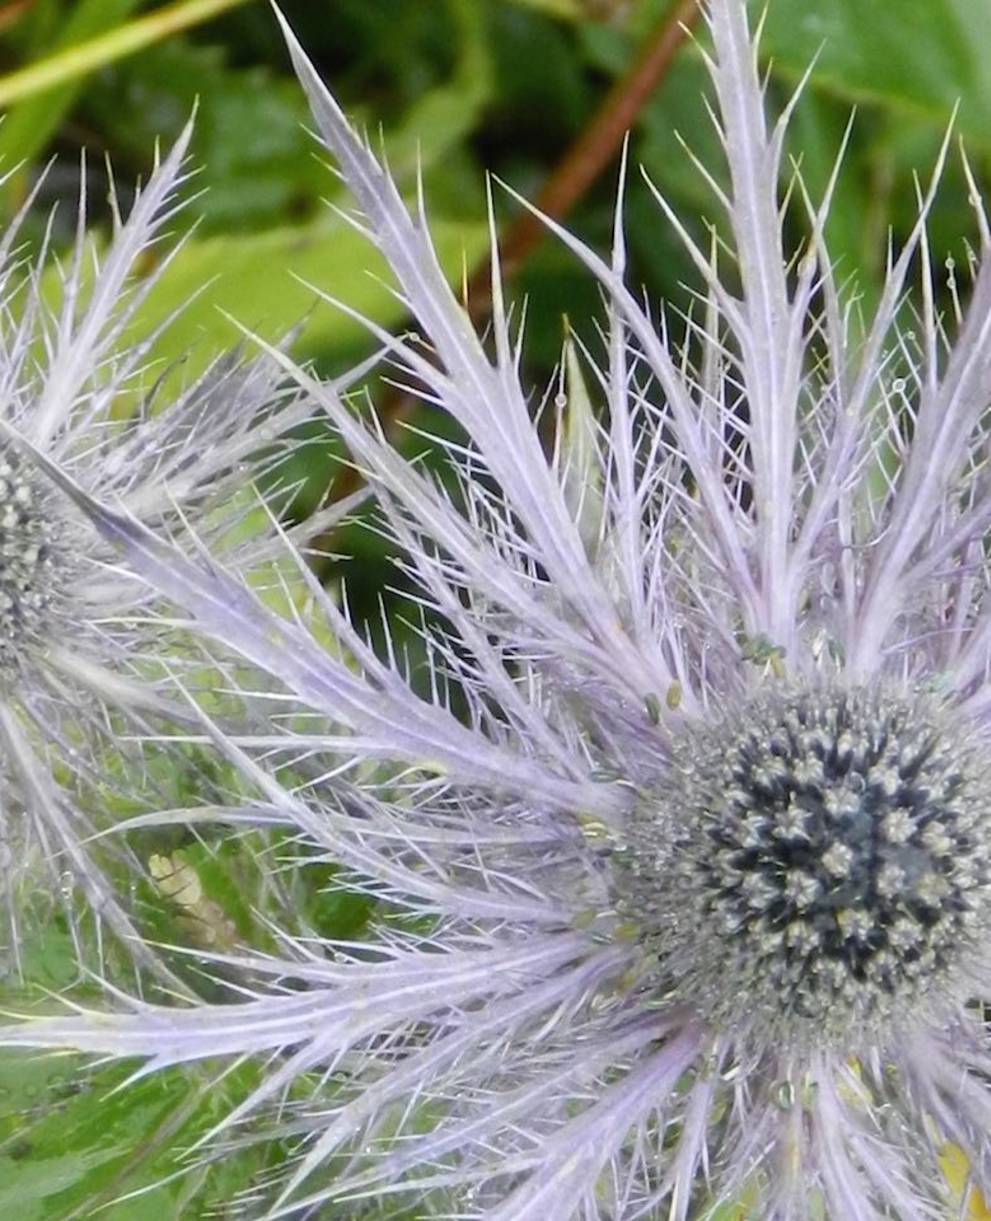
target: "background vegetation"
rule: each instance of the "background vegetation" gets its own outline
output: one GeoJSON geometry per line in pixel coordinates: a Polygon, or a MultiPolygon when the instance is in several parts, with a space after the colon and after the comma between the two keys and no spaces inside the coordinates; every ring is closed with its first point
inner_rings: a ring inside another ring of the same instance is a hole
{"type": "MultiPolygon", "coordinates": [[[[313,300],[294,272],[394,329],[406,324],[370,253],[324,201],[344,202],[304,129],[308,115],[265,0],[185,0],[165,7],[136,0],[9,0],[0,6],[0,153],[9,174],[0,188],[0,217],[7,221],[37,187],[24,237],[38,244],[55,205],[55,244],[69,239],[82,191],[95,242],[103,241],[110,217],[108,159],[121,196],[150,170],[157,141],[171,142],[197,105],[194,199],[176,226],[189,236],[136,326],[136,335],[187,302],[156,354],[177,377],[188,377],[238,337],[217,306],[270,337],[302,323],[296,350],[330,372],[359,359],[368,344],[359,326],[313,300]]],[[[381,128],[392,168],[407,189],[421,166],[437,243],[454,281],[470,283],[469,301],[484,314],[485,171],[561,208],[572,198],[568,222],[591,244],[606,248],[612,220],[618,142],[608,116],[632,119],[631,156],[699,234],[722,218],[674,135],[677,130],[708,165],[718,165],[717,143],[698,100],[706,85],[698,48],[672,40],[671,16],[687,9],[673,0],[284,0],[283,9],[339,99],[372,133],[381,128]],[[659,81],[647,97],[637,98],[648,68],[659,81]],[[586,159],[566,156],[577,143],[586,159]],[[585,173],[590,157],[603,171],[585,173]]],[[[763,46],[772,98],[780,104],[815,60],[793,127],[792,151],[814,196],[825,183],[853,106],[858,111],[829,228],[832,251],[869,307],[890,245],[897,248],[915,217],[916,175],[928,173],[953,114],[981,180],[991,164],[991,7],[983,0],[771,0],[763,46]]],[[[82,1081],[77,1065],[0,1060],[0,1215],[26,1221],[83,1216],[100,1204],[110,1218],[233,1216],[230,1200],[285,1151],[243,1152],[172,1179],[175,1153],[210,1128],[254,1072],[243,1067],[212,1089],[208,1070],[152,1079],[112,1094],[123,1073],[100,1071],[82,1081]],[[159,1182],[150,1195],[119,1200],[159,1182]]],[[[180,839],[154,845],[144,899],[159,914],[162,938],[223,945],[246,933],[268,899],[250,849],[180,839]]],[[[528,301],[529,373],[537,394],[553,377],[563,335],[562,316],[594,345],[597,289],[561,248],[520,229],[517,206],[496,191],[496,209],[512,257],[512,294],[528,301]]],[[[690,268],[645,188],[634,176],[626,208],[633,279],[652,299],[687,308],[690,268]]],[[[0,1003],[14,1009],[75,981],[70,939],[56,918],[29,940],[23,978],[0,979],[0,1003]]],[[[952,159],[931,228],[933,249],[963,285],[974,227],[959,161],[952,159]]],[[[366,909],[309,883],[292,893],[302,927],[345,936],[360,928],[366,909]]],[[[359,530],[334,545],[356,556],[347,574],[358,609],[370,608],[394,574],[367,534],[359,530]]],[[[332,444],[307,445],[295,473],[306,485],[295,511],[304,513],[344,481],[332,444]]],[[[411,406],[386,391],[385,412],[401,421],[411,406]]]]}

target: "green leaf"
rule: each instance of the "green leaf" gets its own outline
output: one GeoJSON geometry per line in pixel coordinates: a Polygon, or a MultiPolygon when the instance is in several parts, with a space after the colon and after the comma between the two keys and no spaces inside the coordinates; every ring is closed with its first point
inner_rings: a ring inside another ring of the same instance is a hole
{"type": "Polygon", "coordinates": [[[305,99],[295,81],[260,68],[228,69],[222,48],[174,40],[145,51],[94,80],[82,105],[87,120],[106,134],[120,162],[121,154],[139,168],[145,164],[157,140],[172,142],[199,101],[190,159],[197,168],[196,186],[201,192],[195,208],[208,230],[243,230],[285,221],[286,217],[312,214],[328,184],[328,174],[315,155],[318,147],[306,129],[310,119],[305,99]]]}
{"type": "MultiPolygon", "coordinates": [[[[141,1221],[148,1217],[204,1216],[229,1203],[266,1164],[283,1156],[274,1144],[247,1150],[208,1167],[186,1162],[184,1174],[176,1176],[181,1151],[235,1105],[257,1080],[256,1070],[247,1065],[215,1082],[203,1066],[161,1073],[118,1089],[130,1071],[122,1066],[92,1071],[75,1058],[61,1061],[63,1080],[48,1085],[44,1101],[19,1117],[0,1116],[0,1132],[11,1130],[10,1117],[16,1121],[12,1136],[0,1146],[0,1216],[17,1215],[19,1221],[44,1221],[86,1217],[100,1206],[112,1205],[104,1215],[117,1221],[141,1221]],[[143,1193],[130,1201],[119,1199],[130,1192],[143,1193]]],[[[7,1060],[0,1057],[0,1081],[7,1060]]]]}
{"type": "MultiPolygon", "coordinates": [[[[76,100],[84,83],[81,79],[71,79],[37,96],[30,97],[8,110],[0,130],[0,162],[8,167],[33,158],[43,150],[76,100]]],[[[78,0],[60,26],[53,45],[45,49],[50,53],[63,50],[112,28],[136,9],[140,0],[78,0]]],[[[0,190],[0,196],[9,208],[18,190],[23,188],[23,175],[14,175],[0,190]]]]}
{"type": "Polygon", "coordinates": [[[561,444],[564,461],[563,489],[566,500],[590,555],[595,555],[601,543],[604,520],[604,486],[605,478],[598,446],[598,424],[579,355],[570,333],[565,339],[564,356],[565,386],[562,414],[561,444]]]}
{"type": "MultiPolygon", "coordinates": [[[[91,82],[83,106],[86,121],[100,130],[115,150],[143,169],[156,140],[173,141],[197,102],[198,112],[191,152],[201,193],[195,209],[206,232],[257,229],[312,217],[332,182],[321,160],[319,146],[308,132],[313,123],[306,100],[295,79],[263,67],[229,67],[224,47],[174,40],[148,49],[116,65],[91,82]]],[[[446,174],[450,157],[475,130],[492,91],[494,76],[482,13],[472,0],[450,0],[457,58],[448,80],[422,92],[384,137],[393,173],[402,184],[412,182],[417,172],[446,174]]],[[[357,109],[354,119],[374,129],[376,118],[357,109]]]]}
{"type": "Polygon", "coordinates": [[[71,1152],[52,1157],[42,1157],[20,1154],[16,1157],[0,1157],[0,1215],[17,1216],[20,1221],[41,1221],[52,1216],[45,1201],[76,1185],[89,1171],[118,1156],[117,1151],[112,1149],[87,1152],[71,1152]]]}
{"type": "MultiPolygon", "coordinates": [[[[138,314],[134,333],[145,335],[177,308],[186,307],[157,343],[155,355],[167,365],[174,365],[182,378],[192,377],[206,366],[210,359],[242,338],[240,331],[220,311],[228,311],[243,325],[269,340],[281,338],[305,317],[296,350],[305,357],[367,346],[365,327],[325,304],[314,309],[314,289],[294,277],[301,277],[385,327],[396,327],[405,317],[405,308],[384,281],[386,266],[370,245],[341,219],[323,215],[308,225],[280,227],[256,234],[188,240],[138,314]]],[[[452,222],[436,218],[431,229],[441,263],[457,283],[464,262],[471,266],[487,247],[487,233],[483,223],[452,222]]]]}
{"type": "Polygon", "coordinates": [[[532,9],[551,17],[572,22],[589,21],[613,21],[626,18],[628,7],[627,0],[507,0],[517,6],[532,9]]]}
{"type": "Polygon", "coordinates": [[[968,139],[987,147],[991,142],[991,74],[988,69],[987,47],[991,44],[991,7],[983,0],[899,0],[897,6],[876,0],[779,0],[768,6],[768,18],[762,50],[778,70],[797,78],[818,54],[814,72],[815,86],[831,90],[849,101],[878,103],[944,128],[956,103],[960,102],[959,127],[968,139]]]}
{"type": "Polygon", "coordinates": [[[581,0],[510,0],[518,6],[534,9],[549,16],[575,22],[582,20],[587,15],[581,0]]]}
{"type": "Polygon", "coordinates": [[[5,107],[24,98],[47,93],[51,89],[82,77],[136,51],[242,4],[246,0],[180,0],[132,21],[121,23],[94,37],[74,42],[41,59],[22,68],[0,76],[0,106],[5,107]]]}

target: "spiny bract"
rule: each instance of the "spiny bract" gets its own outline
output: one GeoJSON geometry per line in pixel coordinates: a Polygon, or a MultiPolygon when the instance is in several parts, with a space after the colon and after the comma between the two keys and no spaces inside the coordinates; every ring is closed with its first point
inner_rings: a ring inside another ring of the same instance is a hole
{"type": "Polygon", "coordinates": [[[722,1202],[755,1218],[920,1219],[954,1212],[939,1160],[949,1144],[966,1155],[976,1185],[991,1186],[991,1063],[980,1000],[988,994],[991,573],[982,537],[991,519],[986,463],[991,357],[991,236],[979,209],[982,255],[966,313],[952,335],[936,312],[925,222],[934,184],[864,331],[849,324],[822,235],[830,198],[815,204],[794,181],[791,201],[805,204],[808,238],[786,251],[779,191],[788,113],[770,128],[744,3],[710,0],[711,72],[729,174],[711,181],[736,253],[725,276],[658,197],[693,258],[705,290],[682,350],[625,284],[622,222],[607,262],[559,229],[557,233],[600,282],[607,301],[605,360],[566,355],[553,453],[545,454],[520,377],[518,343],[494,272],[491,344],[476,335],[443,278],[426,232],[286,34],[319,128],[430,347],[375,332],[395,366],[469,438],[445,443],[459,483],[453,490],[392,450],[374,420],[276,350],[268,354],[334,426],[376,495],[380,520],[430,613],[428,695],[414,692],[398,655],[373,651],[335,600],[311,582],[314,610],[338,640],[332,655],[303,621],[278,619],[230,571],[185,556],[181,547],[56,473],[62,487],[145,581],[194,617],[202,634],[263,668],[310,715],[243,739],[208,730],[256,796],[203,819],[282,826],[382,902],[379,936],[359,945],[284,938],[280,952],[218,958],[239,983],[229,1002],[176,1007],[143,1002],[6,1026],[3,1043],[145,1058],[150,1069],[211,1057],[263,1056],[264,1081],[200,1146],[206,1156],[238,1124],[267,1119],[300,1153],[290,1174],[243,1202],[251,1215],[355,1215],[370,1201],[423,1215],[525,1219],[705,1217],[722,1202]],[[897,328],[910,270],[923,280],[915,338],[897,328]]]}
{"type": "MultiPolygon", "coordinates": [[[[242,491],[248,458],[266,447],[273,466],[284,453],[278,438],[307,411],[297,394],[286,391],[271,364],[224,357],[163,404],[163,369],[151,363],[155,342],[168,321],[151,334],[134,336],[135,317],[173,257],[162,243],[180,205],[176,197],[188,176],[184,164],[190,133],[188,128],[122,217],[113,198],[113,234],[102,253],[87,233],[85,209],[81,201],[76,240],[66,263],[51,257],[49,226],[41,249],[29,262],[17,247],[19,220],[12,223],[0,242],[0,738],[0,903],[9,917],[0,939],[0,978],[19,966],[19,931],[37,893],[63,894],[74,921],[80,894],[89,912],[113,931],[141,965],[162,968],[100,866],[91,837],[98,819],[78,799],[81,789],[99,789],[109,756],[121,756],[121,735],[147,736],[171,720],[189,730],[189,703],[164,683],[167,675],[189,667],[163,625],[153,622],[154,594],[121,566],[104,538],[38,466],[47,460],[83,488],[156,528],[189,517],[222,552],[247,562],[251,548],[264,550],[263,540],[249,538],[239,520],[254,504],[242,491]],[[155,250],[157,270],[139,276],[135,264],[155,250]]],[[[116,780],[105,775],[104,789],[111,792],[116,780]]]]}

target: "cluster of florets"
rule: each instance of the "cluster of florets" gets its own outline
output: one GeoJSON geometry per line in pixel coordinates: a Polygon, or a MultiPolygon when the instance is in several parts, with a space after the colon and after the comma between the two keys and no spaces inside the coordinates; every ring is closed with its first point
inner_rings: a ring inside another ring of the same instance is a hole
{"type": "Polygon", "coordinates": [[[39,475],[7,444],[0,449],[0,670],[6,670],[20,658],[27,642],[41,640],[50,626],[52,615],[60,594],[57,567],[59,525],[51,510],[53,495],[50,488],[39,488],[39,475]]]}
{"type": "Polygon", "coordinates": [[[618,906],[657,955],[661,974],[717,1021],[740,1021],[745,1013],[774,1039],[860,1035],[944,1004],[982,952],[991,923],[991,763],[972,729],[937,696],[917,690],[780,685],[675,737],[662,782],[636,805],[616,856],[618,906]]]}
{"type": "MultiPolygon", "coordinates": [[[[187,717],[164,678],[188,666],[188,654],[158,615],[156,598],[134,572],[117,562],[112,545],[80,508],[88,496],[98,496],[126,516],[165,532],[178,521],[193,525],[244,572],[283,545],[262,537],[265,515],[244,526],[244,509],[255,502],[253,479],[276,481],[283,433],[309,411],[293,403],[270,364],[233,355],[219,359],[159,408],[162,384],[151,385],[151,341],[133,341],[134,314],[170,261],[163,256],[152,270],[140,264],[142,253],[159,243],[176,210],[191,129],[187,129],[133,198],[126,217],[114,198],[115,232],[105,251],[98,255],[83,223],[60,268],[61,300],[43,265],[14,250],[16,224],[0,237],[0,295],[6,318],[0,344],[0,379],[6,389],[0,411],[0,844],[31,871],[24,892],[59,900],[74,930],[82,919],[112,931],[132,959],[177,983],[140,933],[131,898],[118,895],[103,864],[115,854],[107,843],[94,843],[94,831],[109,820],[105,792],[134,762],[139,790],[146,784],[151,745],[135,746],[123,727],[145,734],[153,718],[158,731],[187,717]]],[[[19,967],[21,938],[36,913],[18,908],[9,876],[0,877],[0,956],[19,967]]],[[[105,945],[102,932],[91,941],[77,935],[78,951],[105,945]]]]}

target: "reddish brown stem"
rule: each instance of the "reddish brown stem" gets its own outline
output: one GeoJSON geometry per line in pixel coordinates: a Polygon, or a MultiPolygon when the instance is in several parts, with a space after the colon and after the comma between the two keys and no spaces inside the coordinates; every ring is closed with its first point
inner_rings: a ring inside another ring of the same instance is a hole
{"type": "MultiPolygon", "coordinates": [[[[563,220],[615,158],[628,132],[633,128],[641,111],[668,71],[688,32],[699,16],[698,0],[682,0],[674,4],[647,41],[641,54],[626,73],[616,81],[592,120],[558,163],[538,195],[534,205],[553,220],[563,220]]],[[[532,212],[522,212],[500,242],[502,273],[510,277],[547,235],[546,228],[532,212]]],[[[470,279],[469,312],[483,317],[489,306],[488,267],[481,267],[470,279]]]]}

